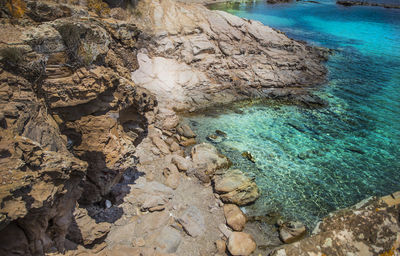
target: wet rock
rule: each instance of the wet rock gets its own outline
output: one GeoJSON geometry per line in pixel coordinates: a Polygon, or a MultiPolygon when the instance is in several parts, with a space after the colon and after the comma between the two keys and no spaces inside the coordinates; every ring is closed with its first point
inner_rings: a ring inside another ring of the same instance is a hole
{"type": "Polygon", "coordinates": [[[186,147],[194,145],[197,143],[195,139],[193,138],[189,138],[191,139],[182,139],[179,144],[184,147],[186,147]]]}
{"type": "Polygon", "coordinates": [[[244,229],[246,222],[246,217],[239,207],[233,204],[225,204],[223,207],[224,212],[226,221],[229,227],[236,231],[241,231],[244,229]]]}
{"type": "Polygon", "coordinates": [[[279,233],[281,240],[285,243],[292,243],[297,241],[303,238],[306,234],[306,229],[305,225],[300,222],[291,221],[291,222],[284,223],[280,228],[279,233]]]}
{"type": "Polygon", "coordinates": [[[215,133],[216,135],[225,137],[228,135],[226,133],[220,130],[216,130],[215,133]]]}
{"type": "Polygon", "coordinates": [[[180,233],[175,229],[170,227],[166,227],[164,228],[163,228],[156,241],[157,245],[157,251],[164,253],[175,253],[177,250],[180,244],[182,239],[180,233]]]}
{"type": "Polygon", "coordinates": [[[205,138],[208,138],[206,139],[214,143],[219,143],[223,141],[223,138],[222,137],[215,134],[210,134],[212,135],[209,135],[205,138]]]}
{"type": "Polygon", "coordinates": [[[242,232],[233,232],[230,236],[228,240],[228,246],[227,246],[230,253],[235,256],[243,255],[244,256],[250,255],[256,248],[256,244],[252,236],[246,233],[242,232]]]}
{"type": "Polygon", "coordinates": [[[179,134],[187,138],[195,138],[196,136],[196,135],[192,130],[189,125],[185,124],[183,124],[179,126],[177,130],[179,134]]]}
{"type": "Polygon", "coordinates": [[[252,154],[248,151],[244,152],[243,151],[241,155],[248,160],[254,163],[256,162],[256,161],[252,154]]]}
{"type": "Polygon", "coordinates": [[[240,206],[249,204],[255,201],[259,196],[259,191],[257,186],[253,180],[245,175],[243,172],[237,169],[232,169],[228,170],[217,172],[214,178],[214,188],[216,192],[220,194],[222,201],[226,203],[232,203],[240,206]]]}
{"type": "Polygon", "coordinates": [[[190,236],[195,237],[201,236],[205,231],[206,227],[205,226],[204,218],[202,214],[198,208],[194,206],[190,206],[183,214],[178,220],[178,222],[182,225],[184,229],[190,236]]]}

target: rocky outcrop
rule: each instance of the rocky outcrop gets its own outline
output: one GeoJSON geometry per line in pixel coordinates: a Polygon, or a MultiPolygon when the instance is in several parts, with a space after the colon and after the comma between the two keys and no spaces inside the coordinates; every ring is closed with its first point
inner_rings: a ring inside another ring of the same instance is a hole
{"type": "Polygon", "coordinates": [[[277,256],[288,256],[292,255],[300,256],[304,256],[312,254],[317,255],[363,255],[367,256],[371,255],[397,255],[400,244],[400,222],[399,218],[400,208],[400,196],[396,199],[396,195],[392,196],[390,195],[383,198],[370,198],[363,201],[352,207],[335,212],[331,214],[322,221],[313,232],[312,236],[291,244],[276,250],[272,255],[277,256]]]}
{"type": "Polygon", "coordinates": [[[387,3],[386,3],[383,1],[368,1],[346,0],[339,0],[335,2],[337,3],[335,4],[346,6],[374,6],[387,8],[391,8],[400,9],[400,4],[394,1],[387,3]]]}
{"type": "MultiPolygon", "coordinates": [[[[73,212],[77,199],[84,205],[102,201],[126,171],[134,167],[135,161],[133,154],[137,145],[146,134],[147,125],[146,112],[152,112],[155,103],[148,91],[139,88],[130,80],[130,72],[137,64],[133,54],[138,32],[134,25],[111,19],[105,20],[89,16],[88,11],[80,7],[41,1],[26,1],[26,15],[11,24],[7,16],[2,16],[0,42],[1,63],[0,78],[0,146],[1,157],[0,212],[0,255],[41,255],[50,250],[63,251],[67,233],[73,217],[73,212]],[[19,245],[11,240],[21,236],[19,245]]],[[[83,232],[82,243],[89,244],[98,238],[83,232]]],[[[93,222],[86,218],[78,218],[77,224],[93,222]]],[[[98,230],[103,236],[109,231],[102,227],[98,230]]]]}
{"type": "Polygon", "coordinates": [[[148,37],[138,55],[139,69],[132,73],[133,80],[156,95],[161,107],[172,108],[178,111],[190,110],[251,97],[292,97],[300,93],[305,93],[303,88],[322,83],[326,71],[321,62],[325,59],[321,51],[290,39],[283,34],[256,21],[246,20],[221,11],[211,11],[202,6],[179,3],[170,0],[164,1],[148,1],[141,1],[137,8],[143,14],[138,22],[148,37]]]}

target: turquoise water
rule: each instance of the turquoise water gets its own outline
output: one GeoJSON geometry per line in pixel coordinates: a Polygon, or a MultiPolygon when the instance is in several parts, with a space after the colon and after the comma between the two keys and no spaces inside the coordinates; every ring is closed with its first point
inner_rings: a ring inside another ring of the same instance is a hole
{"type": "Polygon", "coordinates": [[[250,215],[263,215],[273,212],[278,212],[288,219],[296,219],[312,226],[322,217],[334,210],[349,206],[371,195],[384,195],[400,189],[400,11],[375,7],[355,7],[347,8],[335,5],[334,1],[321,1],[320,3],[298,2],[290,4],[270,5],[260,2],[213,5],[211,8],[223,10],[245,18],[256,19],[266,24],[285,32],[290,37],[306,41],[310,44],[332,48],[337,51],[326,64],[329,71],[329,81],[318,90],[317,94],[328,102],[329,106],[319,109],[308,109],[304,107],[272,101],[249,104],[237,104],[230,109],[221,109],[190,117],[187,120],[199,136],[199,140],[207,141],[206,137],[218,129],[227,133],[227,137],[215,144],[217,148],[230,157],[235,165],[254,177],[262,193],[261,198],[253,205],[246,208],[250,215]],[[241,156],[242,151],[248,151],[255,157],[255,164],[241,156]]]}

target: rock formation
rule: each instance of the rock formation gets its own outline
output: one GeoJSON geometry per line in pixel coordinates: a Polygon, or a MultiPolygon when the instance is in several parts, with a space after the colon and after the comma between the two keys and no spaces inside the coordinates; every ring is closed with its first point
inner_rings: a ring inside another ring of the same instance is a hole
{"type": "Polygon", "coordinates": [[[139,69],[132,73],[134,82],[155,94],[162,108],[172,108],[177,111],[187,111],[246,98],[255,97],[285,97],[296,98],[299,93],[304,93],[306,88],[324,81],[326,71],[321,61],[325,60],[324,52],[288,38],[282,33],[252,20],[246,20],[221,11],[210,11],[203,6],[178,3],[171,0],[161,1],[153,1],[147,0],[139,3],[138,9],[142,15],[137,22],[146,35],[152,35],[138,54],[139,69]]]}

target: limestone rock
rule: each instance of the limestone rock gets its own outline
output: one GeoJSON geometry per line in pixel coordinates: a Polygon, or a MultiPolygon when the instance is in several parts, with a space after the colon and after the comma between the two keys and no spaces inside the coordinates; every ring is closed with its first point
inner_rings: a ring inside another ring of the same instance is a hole
{"type": "Polygon", "coordinates": [[[170,164],[164,171],[164,173],[163,173],[166,179],[165,180],[165,184],[173,189],[175,189],[179,186],[180,180],[180,176],[179,172],[177,168],[174,164],[170,164]]]}
{"type": "Polygon", "coordinates": [[[394,255],[400,246],[399,239],[400,225],[398,217],[400,212],[399,204],[389,206],[385,201],[380,198],[369,198],[353,206],[330,214],[319,223],[311,236],[294,243],[283,246],[272,253],[273,256],[285,255],[290,256],[307,256],[311,254],[322,255],[394,255]]]}
{"type": "Polygon", "coordinates": [[[212,11],[200,5],[190,5],[176,1],[154,1],[147,0],[139,2],[137,8],[143,15],[137,19],[139,26],[155,37],[152,42],[146,41],[142,43],[146,50],[141,51],[138,55],[139,69],[132,73],[132,77],[134,82],[155,94],[161,106],[179,111],[193,110],[216,104],[226,103],[254,96],[261,97],[278,97],[294,98],[301,93],[297,88],[301,86],[305,87],[323,82],[326,69],[322,63],[325,59],[325,54],[320,50],[290,39],[282,33],[253,20],[246,20],[222,11],[212,11]]]}
{"type": "Polygon", "coordinates": [[[255,201],[259,196],[259,191],[257,186],[254,181],[245,175],[242,171],[236,169],[230,170],[221,171],[217,173],[214,177],[214,187],[216,192],[220,194],[221,200],[226,203],[232,203],[240,206],[249,204],[255,201]]]}
{"type": "Polygon", "coordinates": [[[225,204],[223,207],[224,212],[226,220],[227,223],[229,227],[236,231],[241,231],[243,230],[246,223],[246,217],[239,207],[233,204],[225,204]]]}
{"type": "Polygon", "coordinates": [[[285,243],[292,243],[301,239],[306,235],[306,229],[305,225],[299,222],[292,221],[290,222],[284,223],[280,228],[279,233],[281,240],[285,243]]]}
{"type": "Polygon", "coordinates": [[[179,144],[184,147],[186,147],[194,145],[197,143],[195,139],[193,138],[189,138],[191,139],[182,139],[179,144]]]}
{"type": "Polygon", "coordinates": [[[205,231],[206,228],[205,225],[204,217],[203,216],[198,208],[194,206],[191,206],[187,209],[186,209],[182,216],[178,219],[178,222],[182,225],[184,229],[190,236],[195,237],[201,236],[205,231]]]}
{"type": "Polygon", "coordinates": [[[243,255],[244,256],[250,255],[256,248],[256,244],[252,236],[246,233],[242,232],[233,232],[230,236],[228,240],[228,249],[231,254],[235,256],[243,255]]]}

